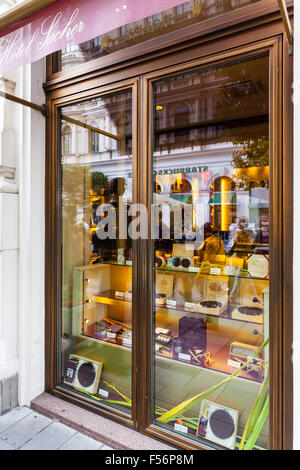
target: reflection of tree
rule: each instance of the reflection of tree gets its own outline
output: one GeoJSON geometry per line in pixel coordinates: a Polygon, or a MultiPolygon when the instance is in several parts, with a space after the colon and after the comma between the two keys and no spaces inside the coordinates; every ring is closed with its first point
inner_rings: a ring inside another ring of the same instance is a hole
{"type": "Polygon", "coordinates": [[[63,166],[62,173],[62,197],[63,217],[67,219],[69,223],[76,223],[76,218],[79,212],[82,213],[84,212],[84,204],[87,200],[86,196],[90,195],[89,194],[89,187],[86,174],[85,168],[81,166],[75,165],[67,165],[63,166]]]}
{"type": "Polygon", "coordinates": [[[64,218],[68,220],[69,223],[78,223],[77,218],[79,214],[83,215],[90,210],[90,190],[92,189],[94,193],[99,194],[102,188],[107,188],[109,184],[108,181],[108,177],[101,172],[90,172],[87,168],[76,165],[67,165],[63,167],[62,178],[62,194],[63,214],[64,218]]]}
{"type": "Polygon", "coordinates": [[[236,184],[244,186],[245,190],[249,190],[250,187],[256,187],[260,186],[263,180],[268,188],[268,180],[266,180],[263,167],[269,167],[269,141],[267,137],[262,136],[262,137],[239,140],[235,141],[233,145],[239,146],[243,145],[243,148],[235,151],[233,153],[232,167],[237,171],[233,172],[233,179],[236,184]],[[249,171],[249,168],[257,169],[255,173],[249,171]],[[259,169],[261,166],[261,172],[259,169]]]}
{"type": "Polygon", "coordinates": [[[100,194],[101,189],[103,189],[108,188],[109,184],[108,179],[107,175],[106,177],[102,172],[93,172],[92,175],[92,188],[94,193],[100,194]]]}

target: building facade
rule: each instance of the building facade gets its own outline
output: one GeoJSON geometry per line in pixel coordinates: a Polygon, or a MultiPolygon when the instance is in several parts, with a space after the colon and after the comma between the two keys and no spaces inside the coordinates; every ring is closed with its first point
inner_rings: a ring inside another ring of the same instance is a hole
{"type": "MultiPolygon", "coordinates": [[[[0,97],[0,412],[4,412],[17,404],[25,405],[45,391],[74,400],[148,434],[186,448],[233,448],[240,445],[252,408],[267,382],[272,403],[253,448],[300,448],[297,399],[299,350],[297,209],[298,85],[300,78],[297,74],[299,5],[289,6],[295,35],[293,55],[289,55],[287,40],[276,1],[188,1],[83,43],[69,47],[46,58],[9,72],[0,78],[0,90],[41,105],[47,100],[48,116],[0,97]],[[144,242],[120,238],[122,200],[125,204],[125,230],[133,229],[134,203],[160,208],[154,239],[144,242]],[[99,237],[105,216],[111,207],[118,235],[111,240],[99,237]],[[84,387],[80,383],[77,367],[92,363],[97,378],[84,387]],[[197,341],[187,340],[183,325],[195,318],[202,321],[197,341]],[[225,438],[212,418],[216,412],[226,415],[233,429],[225,438]],[[264,320],[246,319],[239,307],[260,310],[264,320]],[[218,245],[212,258],[202,253],[212,235],[218,245]],[[241,374],[223,391],[218,384],[241,368],[241,374]],[[211,314],[200,302],[217,302],[219,311],[211,314]],[[204,401],[195,397],[211,387],[217,387],[204,401]],[[183,218],[179,224],[184,236],[176,238],[176,214],[183,218]],[[265,31],[254,17],[253,3],[260,12],[265,31]],[[282,413],[275,400],[291,399],[282,413]],[[193,397],[196,406],[186,410],[184,402],[193,397]],[[276,63],[282,68],[283,83],[276,76],[276,63]],[[294,236],[293,253],[287,245],[293,230],[294,236]],[[170,47],[157,52],[167,37],[170,47]],[[247,21],[237,14],[242,11],[250,12],[247,21]],[[173,414],[176,406],[182,405],[182,414],[173,414]],[[294,100],[294,131],[290,132],[294,100]],[[250,367],[242,368],[257,353],[250,367]],[[293,329],[290,309],[293,296],[293,329]],[[253,259],[261,265],[251,269],[253,259]],[[269,277],[273,294],[269,300],[269,277]],[[145,364],[151,364],[151,370],[145,373],[145,364]],[[234,19],[240,18],[242,26],[238,27],[234,19]],[[262,260],[270,262],[270,272],[262,260]],[[182,37],[183,27],[190,36],[182,37]],[[262,2],[268,12],[259,10],[262,2]],[[150,393],[151,400],[141,398],[150,393]]],[[[9,9],[12,2],[4,2],[1,7],[9,9]]]]}

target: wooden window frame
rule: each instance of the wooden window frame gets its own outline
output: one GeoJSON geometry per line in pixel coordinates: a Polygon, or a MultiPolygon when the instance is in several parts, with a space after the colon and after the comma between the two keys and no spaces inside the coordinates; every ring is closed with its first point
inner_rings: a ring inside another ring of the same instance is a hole
{"type": "MultiPolygon", "coordinates": [[[[138,241],[135,252],[137,269],[133,277],[137,288],[136,307],[135,323],[136,335],[133,370],[137,372],[134,388],[136,403],[132,420],[120,412],[115,412],[105,407],[100,408],[91,400],[83,400],[74,393],[66,391],[56,383],[58,286],[58,251],[57,234],[59,229],[58,210],[58,137],[57,133],[58,111],[60,106],[96,96],[101,93],[124,87],[133,86],[141,104],[135,115],[144,123],[139,129],[139,144],[138,153],[144,155],[136,164],[135,196],[139,201],[148,204],[152,188],[151,149],[147,147],[149,111],[149,86],[152,80],[166,73],[202,66],[212,61],[217,62],[244,55],[255,55],[258,51],[269,50],[271,63],[273,99],[271,105],[273,125],[277,131],[273,134],[272,147],[278,156],[272,169],[273,221],[276,215],[276,236],[272,236],[273,261],[271,260],[272,283],[276,286],[271,306],[273,320],[271,345],[273,361],[270,384],[272,388],[270,438],[271,449],[293,449],[293,379],[292,354],[293,328],[293,232],[292,228],[293,212],[293,189],[291,184],[293,172],[293,106],[291,98],[292,90],[293,60],[289,53],[289,46],[279,12],[274,9],[261,18],[252,19],[231,27],[231,32],[226,29],[188,40],[162,49],[161,54],[154,50],[140,60],[125,59],[113,67],[101,67],[100,59],[82,66],[82,74],[71,77],[72,70],[54,77],[45,84],[49,114],[47,125],[46,186],[46,387],[47,391],[90,410],[120,421],[146,434],[186,449],[210,448],[173,434],[151,423],[151,377],[144,367],[151,362],[150,339],[146,337],[146,329],[151,327],[152,306],[144,300],[149,297],[152,287],[149,277],[151,259],[148,241],[138,241]]],[[[267,0],[264,5],[273,3],[267,0]]]]}

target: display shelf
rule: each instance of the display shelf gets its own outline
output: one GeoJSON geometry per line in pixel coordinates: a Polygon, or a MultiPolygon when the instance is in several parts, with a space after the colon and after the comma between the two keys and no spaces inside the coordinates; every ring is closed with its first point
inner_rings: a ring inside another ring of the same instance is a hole
{"type": "Polygon", "coordinates": [[[222,272],[225,266],[215,266],[203,267],[199,266],[195,266],[188,270],[183,268],[179,269],[177,268],[167,267],[155,268],[155,271],[162,272],[168,272],[192,275],[197,276],[206,276],[225,277],[229,279],[244,279],[259,280],[268,281],[268,279],[260,277],[254,277],[249,275],[247,270],[244,269],[239,271],[239,274],[232,275],[228,274],[222,272]],[[216,270],[220,269],[220,273],[213,272],[216,270]],[[196,269],[200,269],[197,272],[196,269]]]}
{"type": "MultiPolygon", "coordinates": [[[[201,264],[198,266],[193,266],[189,269],[180,268],[180,269],[167,266],[159,268],[155,267],[155,271],[162,272],[168,272],[193,275],[198,276],[214,276],[219,277],[219,276],[236,279],[241,279],[264,280],[264,281],[268,280],[267,278],[250,276],[246,269],[240,269],[238,273],[234,275],[225,273],[223,271],[225,266],[221,265],[212,265],[206,266],[201,264]],[[214,270],[218,270],[222,270],[218,273],[214,272],[214,270]]],[[[132,268],[132,262],[123,264],[118,263],[115,261],[104,261],[106,262],[97,263],[86,266],[78,267],[75,269],[82,270],[91,269],[95,269],[107,266],[118,266],[121,268],[123,267],[132,268]]]]}
{"type": "Polygon", "coordinates": [[[115,290],[107,290],[105,291],[98,294],[100,295],[94,295],[92,298],[93,301],[104,304],[108,305],[121,306],[125,302],[130,304],[131,302],[132,301],[124,298],[119,298],[115,296],[115,290]]]}
{"type": "MultiPolygon", "coordinates": [[[[232,318],[231,313],[238,305],[234,304],[229,305],[227,311],[219,315],[209,314],[196,312],[191,309],[189,309],[184,306],[184,302],[173,297],[171,300],[176,301],[176,306],[169,306],[165,305],[161,306],[156,306],[155,311],[158,312],[161,310],[166,314],[169,314],[170,311],[174,311],[180,313],[196,313],[200,317],[206,317],[216,319],[227,320],[239,323],[247,323],[252,324],[257,326],[262,326],[262,324],[257,322],[238,319],[232,318]]],[[[131,301],[126,299],[118,298],[115,297],[115,291],[111,290],[106,291],[102,292],[97,295],[93,296],[91,300],[98,303],[109,305],[119,306],[121,307],[127,303],[131,304],[131,301]]]]}
{"type": "Polygon", "coordinates": [[[128,267],[132,268],[132,261],[130,260],[128,260],[128,265],[127,262],[125,264],[121,264],[115,261],[111,260],[112,261],[105,261],[97,263],[93,263],[87,266],[86,266],[79,268],[75,268],[78,269],[82,269],[86,270],[87,268],[90,269],[90,267],[99,268],[102,266],[113,266],[128,267]]]}
{"type": "MultiPolygon", "coordinates": [[[[208,366],[204,366],[196,363],[192,360],[188,361],[174,357],[173,354],[163,350],[161,351],[155,351],[156,359],[161,359],[168,362],[173,363],[179,363],[189,368],[198,369],[215,372],[227,375],[231,375],[237,369],[229,368],[227,365],[226,360],[229,354],[229,346],[224,347],[220,350],[217,350],[217,346],[210,345],[210,351],[215,362],[213,365],[208,366]]],[[[132,347],[128,345],[124,345],[117,340],[109,339],[100,339],[85,335],[81,334],[79,337],[86,340],[91,340],[99,344],[103,345],[108,346],[122,350],[131,351],[132,347]]],[[[242,372],[237,378],[250,380],[261,384],[262,380],[258,380],[253,377],[250,373],[242,372]]]]}
{"type": "MultiPolygon", "coordinates": [[[[191,362],[183,359],[179,359],[173,356],[173,354],[168,352],[164,350],[156,351],[156,357],[160,358],[171,363],[178,362],[176,363],[184,364],[189,367],[194,368],[200,369],[208,371],[217,372],[228,376],[234,373],[236,369],[228,367],[227,362],[229,355],[229,346],[225,346],[218,350],[218,345],[209,344],[209,352],[211,353],[212,357],[215,362],[209,366],[205,366],[195,363],[191,357],[191,362]]],[[[254,377],[251,373],[245,372],[241,372],[237,378],[246,379],[256,383],[262,383],[263,379],[262,373],[259,378],[254,377]]]]}
{"type": "Polygon", "coordinates": [[[96,338],[87,334],[82,334],[78,337],[87,340],[91,340],[97,343],[114,347],[115,348],[126,350],[128,350],[127,351],[132,349],[130,345],[124,345],[120,340],[116,339],[109,339],[111,338],[102,339],[96,338]]]}
{"type": "MultiPolygon", "coordinates": [[[[184,303],[179,304],[175,306],[166,306],[168,305],[160,306],[156,306],[155,310],[157,314],[161,309],[167,315],[170,311],[174,311],[179,313],[183,313],[190,314],[194,313],[201,318],[205,318],[218,319],[226,321],[235,322],[245,324],[255,325],[257,327],[263,326],[263,324],[258,322],[250,321],[234,318],[232,318],[232,312],[239,305],[234,304],[228,306],[227,310],[223,314],[218,315],[203,313],[198,312],[192,309],[185,308],[184,303]]],[[[176,300],[175,298],[171,300],[176,300]]]]}

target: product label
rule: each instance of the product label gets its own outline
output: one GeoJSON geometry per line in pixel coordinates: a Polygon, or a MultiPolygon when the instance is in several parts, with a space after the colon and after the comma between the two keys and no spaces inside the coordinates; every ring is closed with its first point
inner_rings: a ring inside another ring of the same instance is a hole
{"type": "Polygon", "coordinates": [[[107,332],[107,338],[115,339],[116,337],[116,333],[111,332],[107,332]]]}
{"type": "Polygon", "coordinates": [[[126,263],[127,266],[132,266],[132,260],[127,260],[126,263]]]}
{"type": "Polygon", "coordinates": [[[215,275],[220,275],[221,273],[221,269],[219,268],[211,268],[210,270],[210,274],[215,275]]]}
{"type": "Polygon", "coordinates": [[[237,369],[241,367],[241,363],[240,362],[229,359],[228,358],[227,365],[230,367],[235,368],[237,369]]]}
{"type": "Polygon", "coordinates": [[[178,355],[178,359],[190,362],[191,360],[191,356],[187,354],[179,353],[178,355]]]}
{"type": "Polygon", "coordinates": [[[197,273],[201,270],[200,269],[199,267],[192,267],[192,266],[188,268],[188,271],[191,272],[197,273]]]}
{"type": "Polygon", "coordinates": [[[123,344],[130,345],[132,344],[132,339],[130,338],[123,338],[123,344]]]}
{"type": "Polygon", "coordinates": [[[163,334],[167,335],[170,331],[170,330],[163,328],[158,327],[156,328],[155,329],[155,334],[163,334]]]}
{"type": "Polygon", "coordinates": [[[176,307],[176,302],[175,300],[171,300],[167,299],[166,301],[166,305],[170,307],[176,307]]]}
{"type": "Polygon", "coordinates": [[[174,430],[184,433],[188,434],[186,433],[188,433],[188,428],[185,426],[181,425],[177,423],[175,423],[174,426],[174,430]]]}
{"type": "Polygon", "coordinates": [[[109,394],[109,392],[102,389],[99,389],[98,392],[98,394],[106,398],[108,398],[109,394]]]}
{"type": "Polygon", "coordinates": [[[116,291],[115,294],[116,297],[124,297],[124,292],[118,291],[116,291]]]}
{"type": "Polygon", "coordinates": [[[189,302],[185,302],[184,306],[186,309],[195,310],[196,310],[197,305],[194,303],[189,302]]]}

